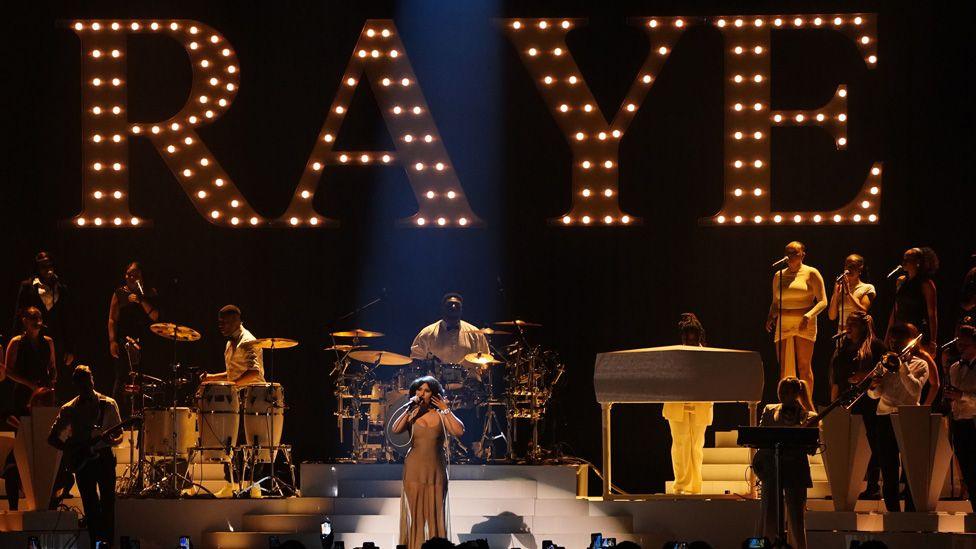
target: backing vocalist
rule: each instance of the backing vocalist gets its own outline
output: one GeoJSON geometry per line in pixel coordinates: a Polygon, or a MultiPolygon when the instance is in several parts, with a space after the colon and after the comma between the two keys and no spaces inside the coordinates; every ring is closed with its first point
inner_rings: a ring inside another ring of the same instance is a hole
{"type": "Polygon", "coordinates": [[[801,242],[792,241],[786,247],[787,266],[775,273],[772,283],[772,300],[766,322],[766,330],[773,332],[780,364],[780,379],[795,376],[804,381],[808,398],[812,401],[814,379],[811,362],[817,331],[817,317],[827,306],[824,280],[818,270],[803,263],[805,256],[805,247],[801,242]]]}

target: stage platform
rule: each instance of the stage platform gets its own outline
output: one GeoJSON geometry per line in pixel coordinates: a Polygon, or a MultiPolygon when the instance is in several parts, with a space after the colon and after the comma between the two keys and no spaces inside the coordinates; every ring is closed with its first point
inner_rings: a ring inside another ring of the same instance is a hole
{"type": "MultiPolygon", "coordinates": [[[[452,465],[449,501],[453,541],[484,538],[493,549],[540,549],[544,539],[571,549],[585,549],[593,532],[639,543],[644,549],[656,549],[669,540],[705,540],[716,548],[738,549],[743,539],[752,535],[759,513],[759,503],[752,499],[657,497],[653,499],[609,501],[577,497],[577,467],[571,466],[452,465]]],[[[349,549],[371,540],[381,549],[394,549],[398,537],[401,465],[364,465],[303,463],[301,467],[302,497],[253,500],[182,499],[178,500],[120,498],[117,510],[117,534],[140,540],[142,549],[172,549],[181,535],[190,535],[196,549],[267,549],[270,535],[277,535],[280,540],[297,539],[310,549],[319,549],[319,524],[329,516],[338,539],[349,549]]],[[[857,513],[832,513],[830,501],[812,499],[807,516],[811,549],[847,549],[852,539],[882,539],[891,549],[926,548],[976,548],[976,527],[968,502],[941,502],[937,513],[883,514],[879,502],[859,502],[857,513]]],[[[23,547],[31,533],[51,542],[48,547],[87,547],[87,534],[77,531],[77,518],[72,513],[0,513],[0,547],[23,547]]]]}

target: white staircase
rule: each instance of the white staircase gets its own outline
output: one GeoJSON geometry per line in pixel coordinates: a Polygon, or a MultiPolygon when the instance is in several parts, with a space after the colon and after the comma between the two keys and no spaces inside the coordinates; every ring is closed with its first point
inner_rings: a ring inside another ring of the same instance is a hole
{"type": "MultiPolygon", "coordinates": [[[[702,474],[702,494],[730,495],[735,494],[745,495],[751,493],[750,478],[751,452],[749,448],[736,446],[737,431],[715,431],[715,448],[704,448],[702,474]]],[[[821,455],[810,456],[811,474],[814,486],[808,490],[808,499],[821,499],[830,494],[829,487],[821,455]]],[[[673,481],[666,481],[666,493],[673,494],[673,481]]]]}
{"type": "MultiPolygon", "coordinates": [[[[472,539],[486,539],[490,547],[501,549],[520,547],[537,549],[545,539],[567,547],[586,547],[592,532],[600,532],[605,536],[642,543],[642,536],[633,533],[633,522],[630,516],[608,516],[587,501],[575,497],[575,469],[554,467],[454,466],[449,487],[449,506],[452,541],[461,542],[472,539]],[[523,477],[533,470],[543,473],[539,479],[523,477]],[[486,471],[493,478],[482,478],[486,471]]],[[[343,541],[347,549],[353,549],[370,540],[381,549],[393,549],[399,540],[401,466],[373,465],[302,465],[304,497],[287,500],[288,513],[243,515],[242,530],[203,533],[202,547],[228,549],[266,549],[269,536],[276,535],[280,540],[297,539],[308,547],[318,546],[321,521],[329,516],[337,541],[343,541]],[[317,492],[333,493],[338,497],[315,497],[317,492]]]]}

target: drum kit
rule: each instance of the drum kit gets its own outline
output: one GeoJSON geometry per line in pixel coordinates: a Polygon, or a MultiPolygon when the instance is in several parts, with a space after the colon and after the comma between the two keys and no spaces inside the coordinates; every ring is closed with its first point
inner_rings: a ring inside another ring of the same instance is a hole
{"type": "Polygon", "coordinates": [[[133,496],[176,497],[206,493],[213,495],[194,475],[194,467],[199,465],[199,475],[205,464],[225,464],[233,479],[234,462],[244,463],[249,476],[235,495],[251,492],[251,487],[258,486],[264,493],[281,496],[298,493],[290,445],[281,443],[286,406],[282,386],[274,381],[274,351],[297,346],[297,341],[279,338],[259,339],[241,344],[270,351],[268,383],[240,385],[227,381],[202,380],[191,397],[186,389],[193,385],[192,379],[199,374],[199,369],[176,363],[176,346],[181,343],[199,341],[201,333],[191,328],[169,323],[157,323],[149,327],[153,333],[173,342],[172,378],[165,381],[139,372],[139,350],[137,341],[130,341],[125,345],[130,367],[129,382],[124,388],[131,401],[131,415],[142,417],[142,429],[137,441],[130,432],[130,465],[120,480],[119,493],[133,496]],[[274,465],[280,452],[290,473],[290,483],[278,478],[274,465]],[[267,477],[255,479],[258,464],[269,464],[267,477]],[[238,440],[242,424],[245,439],[238,440]]]}
{"type": "Polygon", "coordinates": [[[490,351],[465,355],[463,364],[444,363],[436,358],[415,359],[389,351],[372,349],[368,343],[383,336],[380,332],[361,329],[333,332],[333,345],[324,349],[336,353],[332,374],[335,381],[336,415],[341,444],[348,445],[348,454],[342,461],[357,463],[393,462],[402,459],[406,444],[389,432],[390,421],[408,400],[410,384],[419,377],[430,375],[438,380],[448,395],[452,409],[469,417],[475,415],[479,424],[476,429],[467,429],[481,435],[469,448],[456,441],[452,442],[452,460],[457,462],[542,461],[547,457],[539,442],[539,430],[554,390],[566,368],[553,351],[529,343],[527,331],[542,325],[522,320],[495,322],[498,328],[487,327],[476,331],[488,339],[490,351]],[[520,422],[526,423],[531,437],[524,455],[517,455],[514,443],[518,435],[520,422]],[[494,344],[502,338],[514,338],[514,342],[502,348],[494,344]],[[505,443],[504,452],[496,452],[495,445],[500,441],[505,443]]]}

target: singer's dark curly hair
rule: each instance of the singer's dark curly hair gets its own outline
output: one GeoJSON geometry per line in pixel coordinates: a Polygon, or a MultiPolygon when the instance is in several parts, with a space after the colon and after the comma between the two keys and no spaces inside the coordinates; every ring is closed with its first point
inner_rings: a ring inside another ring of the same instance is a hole
{"type": "Polygon", "coordinates": [[[426,383],[431,391],[432,396],[441,397],[444,395],[443,387],[437,379],[431,376],[424,376],[414,380],[409,387],[409,396],[413,397],[421,386],[426,383]]]}
{"type": "Polygon", "coordinates": [[[687,312],[680,315],[678,325],[679,335],[683,335],[687,333],[697,333],[700,345],[706,345],[705,331],[703,326],[698,318],[694,313],[687,312]]]}

